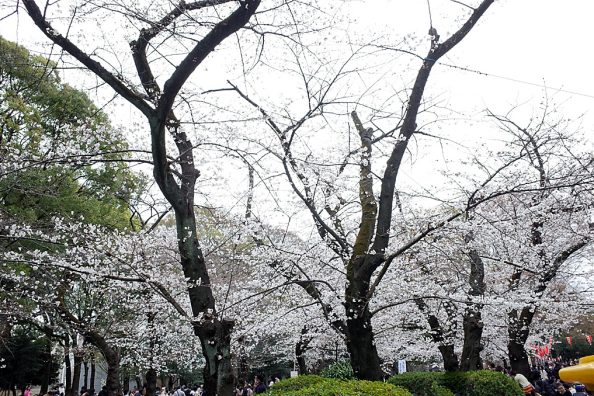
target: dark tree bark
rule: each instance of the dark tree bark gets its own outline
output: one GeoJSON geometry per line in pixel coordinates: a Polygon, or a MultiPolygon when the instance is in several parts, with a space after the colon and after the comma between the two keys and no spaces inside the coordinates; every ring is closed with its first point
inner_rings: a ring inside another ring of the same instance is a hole
{"type": "MultiPolygon", "coordinates": [[[[400,129],[399,138],[388,160],[381,183],[380,196],[377,204],[362,200],[362,225],[359,230],[356,245],[360,242],[363,249],[355,249],[348,265],[353,267],[347,271],[348,282],[346,304],[347,309],[354,309],[358,316],[357,320],[351,320],[347,311],[347,324],[350,335],[361,335],[361,339],[347,337],[347,341],[359,344],[348,348],[353,351],[360,349],[363,353],[360,357],[351,355],[352,366],[364,367],[365,375],[357,375],[363,379],[374,379],[381,378],[379,362],[372,335],[370,316],[367,309],[377,287],[382,280],[393,259],[382,258],[390,241],[390,228],[392,220],[396,182],[400,167],[409,143],[417,128],[417,118],[424,93],[432,68],[438,60],[458,44],[470,31],[493,2],[493,0],[483,0],[462,27],[443,43],[432,42],[432,47],[422,62],[410,94],[405,115],[400,129]],[[380,266],[382,266],[371,286],[371,277],[380,266]],[[369,231],[369,225],[375,225],[375,233],[369,231]],[[369,249],[372,235],[376,235],[369,249]],[[353,294],[348,292],[351,288],[357,291],[353,294]],[[363,298],[360,303],[352,298],[363,298]],[[375,221],[368,221],[371,216],[375,221]]],[[[403,247],[395,254],[400,254],[407,249],[403,247]]],[[[358,128],[364,144],[362,132],[363,128],[358,128]]],[[[360,185],[360,192],[366,188],[360,185]]]]}
{"type": "Polygon", "coordinates": [[[146,395],[144,396],[155,396],[157,392],[157,373],[155,369],[149,369],[146,373],[146,384],[147,388],[146,395]]]}
{"type": "Polygon", "coordinates": [[[120,379],[120,354],[118,349],[110,346],[100,334],[92,330],[86,332],[85,336],[89,339],[91,343],[97,347],[102,354],[107,364],[107,374],[106,383],[108,396],[121,396],[122,394],[120,379]]]}
{"type": "MultiPolygon", "coordinates": [[[[204,372],[205,388],[209,394],[229,395],[233,392],[235,379],[231,368],[230,341],[234,323],[218,316],[205,261],[197,238],[194,208],[194,188],[199,172],[195,169],[192,144],[184,133],[179,128],[179,122],[171,110],[183,85],[194,71],[221,42],[244,26],[260,6],[260,0],[245,0],[226,18],[213,26],[209,32],[191,49],[166,82],[161,90],[150,67],[146,52],[149,42],[187,11],[213,6],[231,1],[209,2],[198,1],[190,3],[181,1],[161,20],[140,31],[138,39],[130,43],[137,72],[148,98],[132,89],[122,80],[78,48],[74,43],[50,26],[34,0],[23,0],[23,4],[34,22],[48,38],[70,54],[108,84],[119,94],[135,106],[146,116],[150,126],[154,178],[164,196],[174,209],[177,228],[178,245],[183,271],[188,283],[188,292],[193,316],[202,319],[194,322],[194,333],[199,336],[206,363],[204,372]],[[168,161],[165,137],[167,132],[171,134],[178,149],[179,183],[174,175],[173,164],[168,161]]],[[[113,390],[120,389],[113,382],[113,390]]]]}
{"type": "MultiPolygon", "coordinates": [[[[376,203],[371,186],[371,165],[365,156],[371,153],[371,131],[365,129],[354,113],[353,120],[360,136],[364,154],[360,167],[360,199],[362,207],[361,223],[351,257],[347,266],[347,289],[345,303],[347,311],[347,347],[351,355],[351,363],[358,378],[376,380],[382,377],[380,362],[374,342],[369,303],[395,256],[406,251],[408,247],[404,246],[391,258],[383,257],[390,242],[390,228],[392,220],[396,182],[400,167],[410,140],[416,131],[416,121],[424,93],[432,68],[440,58],[457,45],[470,31],[494,0],[484,0],[473,12],[471,16],[456,33],[443,43],[433,42],[430,51],[423,60],[410,94],[406,112],[400,129],[399,138],[388,160],[381,183],[379,201],[376,203]],[[371,284],[372,276],[381,265],[380,270],[371,284]]],[[[451,362],[451,356],[446,361],[451,362]]]]}
{"type": "Polygon", "coordinates": [[[123,394],[126,395],[127,395],[130,389],[129,390],[130,377],[128,373],[126,373],[123,378],[123,394]]]}
{"type": "Polygon", "coordinates": [[[83,364],[84,370],[83,381],[83,385],[85,388],[86,389],[90,389],[88,380],[89,370],[88,362],[84,360],[83,364]]]}
{"type": "Polygon", "coordinates": [[[44,357],[45,363],[41,380],[40,393],[44,395],[46,394],[48,390],[51,373],[52,365],[52,343],[50,337],[45,337],[45,342],[46,340],[44,357]]]}
{"type": "Polygon", "coordinates": [[[410,95],[405,116],[401,126],[399,136],[388,161],[382,180],[379,202],[376,202],[372,187],[370,156],[372,147],[371,129],[365,129],[355,113],[351,114],[361,140],[362,154],[360,165],[359,193],[361,206],[361,221],[355,243],[352,250],[341,231],[340,221],[326,208],[333,221],[334,229],[319,216],[322,211],[316,207],[308,178],[299,168],[291,152],[289,132],[294,133],[305,121],[304,117],[283,131],[265,110],[232,84],[232,88],[263,115],[268,125],[278,137],[284,154],[282,161],[286,176],[293,190],[309,210],[320,237],[346,265],[347,285],[344,304],[347,315],[346,323],[335,319],[331,308],[321,300],[315,284],[309,280],[297,282],[313,299],[318,301],[324,315],[333,328],[344,335],[350,355],[351,364],[358,378],[374,380],[382,378],[383,374],[375,345],[369,303],[393,260],[438,227],[429,227],[388,257],[384,256],[389,243],[396,182],[401,162],[407,150],[408,143],[416,131],[416,122],[426,85],[432,68],[439,59],[457,45],[472,29],[494,0],[483,0],[459,30],[443,43],[433,42],[427,56],[423,59],[410,95]],[[302,187],[297,186],[292,174],[302,183],[302,187]],[[372,277],[381,265],[380,270],[372,284],[372,277]]]}
{"type": "MultiPolygon", "coordinates": [[[[24,5],[33,20],[46,36],[73,56],[101,78],[117,92],[144,113],[150,124],[155,180],[175,212],[181,261],[184,273],[190,285],[188,289],[193,316],[203,318],[195,324],[195,332],[200,338],[206,363],[204,374],[206,390],[224,395],[232,393],[234,382],[230,361],[229,342],[234,322],[218,317],[203,256],[196,235],[193,193],[198,172],[194,167],[192,145],[183,132],[179,132],[179,123],[171,111],[179,91],[189,76],[219,43],[246,24],[259,5],[260,0],[246,0],[227,18],[219,23],[194,47],[165,84],[162,91],[156,82],[146,55],[147,43],[192,5],[203,4],[182,2],[168,15],[149,29],[142,29],[138,40],[131,43],[136,66],[149,100],[131,89],[121,80],[83,52],[66,37],[59,34],[49,25],[33,0],[23,0],[24,5]],[[176,181],[167,158],[165,139],[166,131],[173,135],[179,153],[180,183],[176,181]]],[[[348,284],[345,297],[347,316],[346,326],[335,326],[345,333],[352,364],[358,377],[364,379],[379,379],[382,375],[374,340],[368,303],[392,260],[386,260],[374,283],[370,286],[371,277],[379,266],[388,245],[396,178],[409,141],[416,130],[416,118],[431,69],[437,61],[464,38],[494,0],[484,0],[459,30],[443,43],[432,43],[432,47],[423,62],[412,90],[398,141],[391,155],[382,180],[379,208],[372,220],[372,229],[376,225],[375,240],[369,250],[373,233],[368,226],[362,227],[357,238],[359,246],[347,260],[348,284]]],[[[311,211],[322,238],[330,234],[334,250],[344,255],[350,250],[344,240],[321,220],[318,211],[311,211]]],[[[367,219],[365,208],[362,218],[367,219]]]]}
{"type": "Polygon", "coordinates": [[[72,387],[72,371],[70,355],[70,336],[67,334],[64,338],[64,354],[65,376],[65,395],[70,396],[75,396],[72,387]]]}
{"type": "Polygon", "coordinates": [[[438,348],[442,357],[444,364],[444,370],[447,372],[454,372],[459,370],[459,366],[458,357],[455,352],[453,344],[446,344],[444,345],[439,345],[438,348]]]}
{"type": "Polygon", "coordinates": [[[95,388],[96,365],[95,362],[94,355],[92,354],[91,353],[90,364],[90,386],[91,388],[95,388]]]}
{"type": "Polygon", "coordinates": [[[73,372],[72,379],[72,391],[74,396],[80,395],[80,380],[81,374],[82,356],[79,351],[75,350],[73,362],[74,362],[73,372]]]}
{"type": "MultiPolygon", "coordinates": [[[[482,319],[482,304],[472,302],[467,305],[463,316],[464,341],[460,364],[460,369],[463,371],[478,370],[482,369],[482,361],[479,353],[483,350],[482,341],[483,324],[482,319]]],[[[484,264],[476,250],[472,249],[469,254],[471,268],[469,278],[470,290],[469,294],[471,297],[479,297],[484,295],[486,286],[484,282],[484,264]]],[[[467,236],[466,243],[472,241],[472,236],[467,236]]]]}
{"type": "Polygon", "coordinates": [[[311,340],[307,335],[308,331],[307,326],[303,326],[301,332],[300,338],[295,347],[295,354],[299,372],[300,375],[305,375],[308,373],[307,366],[305,358],[305,353],[308,349],[308,346],[311,340]]]}
{"type": "MultiPolygon", "coordinates": [[[[430,335],[433,342],[437,344],[444,363],[444,370],[447,372],[459,371],[459,364],[458,357],[455,353],[454,345],[451,339],[454,338],[450,335],[455,329],[452,327],[444,329],[436,316],[430,313],[427,305],[422,298],[416,298],[415,302],[420,311],[426,316],[430,329],[430,335]]],[[[451,320],[450,319],[451,327],[455,325],[454,315],[456,311],[454,305],[449,302],[445,302],[446,306],[446,311],[451,320]]]]}
{"type": "Polygon", "coordinates": [[[480,310],[468,308],[463,316],[464,341],[460,365],[460,371],[482,370],[482,360],[480,356],[480,353],[483,348],[481,341],[482,340],[483,324],[480,310]]]}

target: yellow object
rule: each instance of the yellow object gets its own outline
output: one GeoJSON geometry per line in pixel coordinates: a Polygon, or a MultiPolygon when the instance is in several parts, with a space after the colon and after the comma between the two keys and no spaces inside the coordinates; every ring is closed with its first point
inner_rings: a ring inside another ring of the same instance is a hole
{"type": "Polygon", "coordinates": [[[559,375],[560,379],[565,382],[580,383],[586,386],[589,391],[594,391],[594,354],[580,359],[578,365],[567,367],[560,370],[559,375]]]}

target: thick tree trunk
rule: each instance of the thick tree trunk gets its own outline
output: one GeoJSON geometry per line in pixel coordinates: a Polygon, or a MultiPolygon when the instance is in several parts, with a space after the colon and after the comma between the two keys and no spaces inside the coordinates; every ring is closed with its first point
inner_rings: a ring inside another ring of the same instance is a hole
{"type": "Polygon", "coordinates": [[[517,342],[512,340],[508,341],[508,356],[510,360],[511,369],[517,372],[522,374],[528,378],[530,374],[530,367],[528,355],[525,350],[524,343],[517,342]]]}
{"type": "Polygon", "coordinates": [[[51,373],[52,365],[52,356],[51,351],[52,347],[51,340],[48,336],[46,340],[44,357],[45,363],[43,370],[42,378],[40,380],[41,384],[40,389],[40,393],[44,395],[46,394],[48,390],[51,373]]]}
{"type": "Polygon", "coordinates": [[[147,388],[146,395],[144,396],[155,396],[156,394],[157,382],[157,374],[156,370],[152,369],[149,369],[146,374],[146,384],[147,388]]]}
{"type": "Polygon", "coordinates": [[[458,357],[455,353],[455,349],[454,344],[450,342],[453,333],[455,333],[455,322],[454,317],[457,311],[455,306],[452,303],[444,302],[446,312],[450,320],[449,321],[450,325],[448,328],[444,329],[436,316],[430,313],[429,308],[422,298],[416,298],[415,302],[420,311],[425,314],[431,330],[430,335],[434,343],[438,345],[438,348],[442,356],[444,364],[444,368],[446,372],[454,372],[459,370],[459,366],[458,357]]]}
{"type": "Polygon", "coordinates": [[[528,378],[530,374],[530,367],[528,355],[525,349],[525,344],[528,338],[531,324],[536,308],[534,307],[526,306],[518,313],[515,309],[508,313],[508,355],[512,370],[522,374],[528,378]]]}
{"type": "Polygon", "coordinates": [[[90,387],[93,388],[97,389],[95,386],[96,366],[94,356],[91,356],[90,365],[90,379],[89,384],[90,382],[90,387]]]}
{"type": "Polygon", "coordinates": [[[457,355],[455,354],[454,345],[450,344],[446,345],[439,345],[438,348],[443,359],[444,363],[444,370],[447,372],[454,372],[459,370],[459,366],[458,359],[457,355]]]}
{"type": "Polygon", "coordinates": [[[118,349],[113,347],[109,344],[106,341],[101,335],[96,332],[91,330],[91,331],[86,332],[85,336],[89,339],[92,344],[97,347],[103,356],[107,364],[107,372],[106,383],[108,396],[122,396],[120,381],[120,354],[118,349]]]}
{"type": "Polygon", "coordinates": [[[122,395],[119,376],[120,372],[120,359],[119,354],[115,351],[110,351],[106,353],[102,351],[108,367],[107,372],[106,384],[107,388],[108,396],[120,396],[122,395]]]}
{"type": "Polygon", "coordinates": [[[204,357],[206,358],[206,363],[203,372],[204,384],[208,396],[215,395],[233,395],[235,384],[235,376],[232,369],[230,347],[231,334],[234,326],[234,321],[230,320],[224,320],[220,321],[215,318],[211,321],[204,317],[203,320],[196,329],[200,338],[204,357]]]}
{"type": "Polygon", "coordinates": [[[301,331],[301,335],[299,340],[296,344],[295,349],[295,355],[298,367],[299,373],[301,375],[307,374],[307,367],[305,357],[305,352],[307,351],[309,342],[310,342],[310,338],[307,336],[308,330],[307,326],[303,326],[301,331]]]}
{"type": "Polygon", "coordinates": [[[304,375],[308,374],[307,366],[306,362],[305,357],[304,355],[298,355],[296,358],[297,362],[298,370],[299,375],[304,375]]]}
{"type": "Polygon", "coordinates": [[[482,361],[480,354],[482,349],[481,338],[482,340],[483,324],[481,318],[481,312],[468,309],[463,318],[464,337],[464,341],[460,364],[460,371],[482,370],[482,361]]]}
{"type": "MultiPolygon", "coordinates": [[[[351,364],[356,377],[363,380],[381,380],[383,376],[380,360],[374,340],[374,335],[371,321],[372,317],[369,308],[367,294],[369,290],[371,275],[382,259],[380,255],[363,254],[352,257],[347,267],[347,275],[348,283],[345,296],[345,307],[347,316],[345,332],[347,348],[350,355],[351,364]]],[[[358,239],[363,235],[360,231],[358,239]]],[[[361,251],[355,251],[355,255],[361,251]]]]}
{"type": "Polygon", "coordinates": [[[89,385],[88,379],[89,371],[88,363],[89,362],[85,361],[83,363],[84,370],[83,381],[83,385],[85,389],[89,389],[91,388],[89,385]]]}
{"type": "Polygon", "coordinates": [[[356,316],[347,318],[347,348],[350,354],[350,360],[355,376],[359,379],[377,381],[381,380],[383,376],[383,372],[381,368],[381,364],[374,340],[374,335],[371,323],[371,316],[369,310],[365,307],[360,307],[360,304],[356,304],[355,309],[363,309],[363,314],[356,316]]]}
{"type": "Polygon", "coordinates": [[[79,351],[75,351],[74,356],[74,366],[72,380],[72,392],[74,396],[75,396],[79,395],[80,389],[80,377],[81,373],[82,357],[78,352],[79,351]]]}
{"type": "Polygon", "coordinates": [[[65,396],[75,396],[72,387],[72,370],[70,356],[70,338],[67,334],[64,340],[64,355],[65,377],[65,396]]]}
{"type": "MultiPolygon", "coordinates": [[[[481,312],[482,308],[482,304],[478,304],[471,301],[466,308],[463,317],[464,343],[460,364],[460,370],[465,371],[478,370],[482,369],[482,361],[480,355],[483,347],[481,341],[482,339],[483,325],[481,312]]],[[[471,298],[483,296],[486,288],[484,280],[485,271],[483,262],[476,250],[472,249],[468,253],[470,260],[470,268],[469,281],[470,289],[469,294],[471,298]]],[[[472,233],[465,236],[465,242],[469,243],[474,239],[472,233]]]]}

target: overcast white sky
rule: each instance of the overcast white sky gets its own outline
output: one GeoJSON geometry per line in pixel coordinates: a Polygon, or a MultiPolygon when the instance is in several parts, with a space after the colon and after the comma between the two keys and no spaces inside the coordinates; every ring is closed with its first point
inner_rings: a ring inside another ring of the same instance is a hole
{"type": "MultiPolygon", "coordinates": [[[[587,109],[594,105],[594,79],[591,74],[594,55],[590,49],[594,38],[591,19],[594,14],[594,0],[496,0],[479,24],[456,50],[450,53],[449,59],[442,62],[463,66],[495,75],[537,84],[545,82],[547,86],[592,96],[587,99],[579,95],[566,95],[575,99],[577,107],[587,109]]],[[[427,34],[429,20],[427,0],[346,0],[343,7],[364,26],[377,32],[393,30],[422,36],[427,34]]],[[[475,74],[442,67],[443,74],[447,74],[448,84],[482,93],[487,103],[494,90],[503,91],[511,98],[516,94],[521,97],[533,94],[539,95],[539,88],[517,82],[491,77],[480,77],[475,74]]],[[[0,22],[0,34],[4,37],[30,47],[43,39],[37,28],[33,27],[25,11],[21,10],[19,14],[0,22]]],[[[448,36],[448,27],[452,29],[451,16],[461,8],[450,0],[430,0],[433,24],[444,38],[448,36]],[[440,29],[440,24],[446,26],[440,29]]],[[[10,9],[5,7],[4,14],[10,9]]]]}
{"type": "MultiPolygon", "coordinates": [[[[465,116],[474,116],[488,107],[496,111],[505,112],[512,106],[528,101],[528,108],[537,104],[546,84],[548,95],[554,95],[556,103],[563,103],[563,110],[573,117],[586,112],[583,124],[584,130],[591,131],[594,121],[590,110],[594,108],[594,79],[592,73],[594,54],[591,48],[594,37],[591,20],[594,13],[594,0],[496,0],[478,25],[432,72],[428,92],[465,116]],[[449,67],[442,64],[448,64],[479,71],[486,75],[449,67]]],[[[368,30],[378,36],[385,32],[398,32],[426,38],[429,25],[428,2],[431,8],[432,23],[444,40],[462,21],[455,22],[452,18],[464,8],[450,0],[345,0],[341,7],[358,24],[351,27],[355,35],[368,30]]],[[[31,48],[39,48],[37,43],[45,40],[30,21],[25,11],[0,22],[0,35],[31,48]]],[[[412,180],[430,169],[431,162],[422,163],[420,157],[413,170],[404,171],[401,178],[412,180]]],[[[474,132],[471,128],[461,124],[458,133],[469,135],[474,132]]],[[[77,78],[65,73],[65,80],[76,87],[77,78]]],[[[106,20],[102,27],[108,32],[112,21],[106,20]]],[[[474,4],[478,1],[468,0],[474,4]]]]}

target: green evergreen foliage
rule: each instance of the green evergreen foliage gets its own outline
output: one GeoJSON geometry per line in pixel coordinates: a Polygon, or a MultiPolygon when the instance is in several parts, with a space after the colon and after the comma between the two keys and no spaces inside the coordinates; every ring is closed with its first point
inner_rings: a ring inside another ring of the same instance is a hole
{"type": "Polygon", "coordinates": [[[331,365],[325,369],[319,375],[326,378],[343,379],[342,380],[354,379],[355,375],[351,365],[347,360],[343,362],[338,362],[331,365]]]}
{"type": "Polygon", "coordinates": [[[82,218],[87,222],[122,229],[130,227],[130,212],[128,206],[129,201],[142,187],[140,179],[129,171],[127,163],[127,144],[122,134],[110,126],[107,115],[95,106],[86,94],[62,83],[54,70],[55,64],[42,57],[30,54],[25,48],[0,37],[0,210],[17,220],[44,226],[54,215],[78,221],[82,218]]]}
{"type": "Polygon", "coordinates": [[[387,383],[380,382],[349,380],[348,381],[317,376],[300,376],[300,377],[288,379],[275,384],[270,390],[268,394],[272,396],[278,395],[287,396],[371,396],[411,396],[411,393],[404,389],[387,383]]]}
{"type": "Polygon", "coordinates": [[[515,381],[507,375],[497,372],[485,370],[479,371],[447,373],[423,372],[410,372],[394,376],[387,382],[407,389],[417,396],[444,396],[456,394],[462,396],[486,396],[490,395],[513,396],[522,396],[523,392],[515,381]]]}
{"type": "Polygon", "coordinates": [[[59,363],[52,359],[47,352],[47,339],[40,337],[33,332],[21,328],[14,331],[10,337],[0,342],[0,389],[11,389],[15,387],[22,390],[28,385],[39,385],[41,380],[44,376],[47,365],[51,365],[50,370],[50,382],[54,382],[57,380],[59,363]]]}

